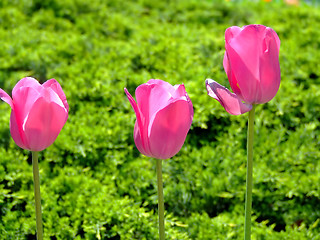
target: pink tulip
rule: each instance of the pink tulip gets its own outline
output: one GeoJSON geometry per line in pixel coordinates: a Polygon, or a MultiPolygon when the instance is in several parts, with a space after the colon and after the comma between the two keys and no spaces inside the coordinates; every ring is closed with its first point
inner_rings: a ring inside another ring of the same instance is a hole
{"type": "Polygon", "coordinates": [[[16,144],[20,147],[32,151],[42,151],[53,143],[57,137],[65,123],[68,117],[69,107],[64,93],[58,82],[54,79],[50,79],[41,85],[35,78],[27,77],[20,80],[13,89],[12,98],[0,88],[0,98],[11,106],[10,129],[11,135],[16,144]]]}
{"type": "Polygon", "coordinates": [[[142,154],[159,159],[168,159],[178,153],[184,143],[186,137],[191,125],[193,117],[193,105],[185,90],[184,84],[173,86],[164,81],[151,79],[146,83],[139,86],[135,92],[137,104],[126,88],[124,89],[137,117],[134,130],[134,140],[138,149],[142,154]]]}
{"type": "Polygon", "coordinates": [[[262,25],[249,25],[242,28],[234,26],[227,29],[225,33],[225,45],[226,51],[224,56],[223,65],[231,86],[234,93],[232,93],[226,88],[211,79],[206,79],[206,84],[208,95],[218,100],[228,113],[235,115],[242,114],[251,110],[253,104],[261,104],[270,101],[276,94],[280,85],[280,74],[279,55],[280,41],[278,36],[275,31],[262,25]]]}

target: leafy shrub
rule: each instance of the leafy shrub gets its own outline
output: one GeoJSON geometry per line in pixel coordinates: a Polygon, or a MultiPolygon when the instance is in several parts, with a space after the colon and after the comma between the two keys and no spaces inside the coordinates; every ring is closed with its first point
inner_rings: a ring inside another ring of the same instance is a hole
{"type": "MultiPolygon", "coordinates": [[[[133,93],[136,87],[151,78],[159,78],[174,84],[184,83],[194,106],[194,121],[185,144],[179,154],[163,163],[167,239],[242,239],[243,232],[246,144],[246,116],[229,116],[217,102],[207,96],[204,84],[205,78],[212,78],[227,86],[228,82],[222,64],[224,49],[224,31],[228,26],[256,23],[270,26],[278,33],[281,40],[280,57],[282,80],[279,92],[271,102],[257,107],[254,150],[253,239],[320,239],[319,161],[320,99],[318,88],[320,81],[319,62],[320,31],[316,26],[320,19],[319,8],[302,4],[298,6],[288,6],[282,3],[180,0],[170,1],[118,1],[50,0],[46,1],[4,0],[0,2],[0,87],[9,92],[18,80],[26,76],[34,76],[42,82],[55,77],[61,84],[67,96],[70,107],[69,119],[55,143],[40,154],[40,170],[45,239],[157,239],[157,206],[155,164],[153,160],[140,155],[134,144],[132,136],[134,121],[133,111],[123,92],[125,86],[133,93]]],[[[35,230],[32,174],[30,153],[19,149],[10,137],[9,126],[10,110],[7,104],[0,104],[0,156],[0,236],[5,239],[35,239],[35,230]]]]}

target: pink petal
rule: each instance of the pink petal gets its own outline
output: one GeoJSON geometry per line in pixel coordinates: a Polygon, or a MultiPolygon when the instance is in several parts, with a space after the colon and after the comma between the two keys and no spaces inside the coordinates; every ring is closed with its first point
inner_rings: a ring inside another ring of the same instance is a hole
{"type": "Polygon", "coordinates": [[[242,96],[245,102],[250,103],[256,103],[255,101],[261,97],[261,94],[259,86],[260,74],[259,70],[260,64],[259,60],[262,53],[262,48],[261,43],[263,38],[265,27],[260,27],[260,25],[250,25],[243,28],[243,29],[237,36],[226,43],[226,50],[228,57],[230,65],[231,70],[235,77],[242,96]]]}
{"type": "Polygon", "coordinates": [[[11,98],[5,91],[0,88],[0,99],[9,104],[11,108],[12,110],[13,108],[13,103],[11,98]]]}
{"type": "Polygon", "coordinates": [[[137,120],[135,123],[133,137],[134,137],[134,141],[136,146],[140,153],[141,153],[146,156],[152,157],[149,147],[149,139],[143,139],[144,134],[140,132],[144,132],[139,129],[143,129],[143,125],[141,128],[140,128],[137,120]]]}
{"type": "MultiPolygon", "coordinates": [[[[54,103],[60,106],[60,107],[65,109],[66,113],[66,117],[65,121],[67,121],[68,115],[69,106],[68,105],[66,102],[66,98],[64,99],[65,103],[62,102],[62,100],[58,94],[54,91],[55,87],[53,84],[53,88],[50,87],[46,88],[44,87],[40,93],[41,97],[43,97],[45,101],[46,101],[49,103],[54,103]]],[[[66,96],[63,93],[64,97],[66,96]]],[[[60,93],[61,95],[61,92],[60,93]]]]}
{"type": "Polygon", "coordinates": [[[206,79],[206,86],[209,97],[210,96],[219,101],[222,106],[224,107],[227,112],[233,115],[239,115],[247,112],[251,110],[252,109],[252,105],[244,103],[241,100],[236,94],[232,93],[226,88],[213,80],[209,79],[206,79]]]}
{"type": "Polygon", "coordinates": [[[18,146],[24,149],[28,149],[29,147],[27,144],[25,135],[23,129],[23,124],[32,106],[38,97],[39,96],[39,92],[42,88],[40,84],[35,79],[31,78],[23,78],[16,84],[12,92],[13,100],[6,94],[1,90],[1,94],[5,97],[3,100],[9,103],[12,109],[10,120],[10,131],[13,139],[18,146]]]}
{"type": "Polygon", "coordinates": [[[10,131],[13,139],[18,146],[24,149],[30,149],[27,141],[23,126],[32,107],[35,102],[38,98],[40,94],[38,91],[31,87],[25,87],[19,86],[21,87],[15,87],[14,97],[13,102],[13,107],[10,120],[10,131]]]}
{"type": "Polygon", "coordinates": [[[267,27],[268,34],[270,34],[270,31],[272,35],[274,40],[276,41],[277,50],[279,53],[280,47],[280,40],[276,32],[272,29],[267,27]]]}
{"type": "Polygon", "coordinates": [[[41,92],[40,91],[40,96],[44,98],[45,100],[45,101],[58,104],[60,107],[64,108],[67,113],[68,113],[68,111],[65,106],[58,94],[51,88],[43,88],[41,92]]]}
{"type": "Polygon", "coordinates": [[[125,87],[124,90],[133,109],[134,109],[136,116],[136,121],[134,131],[134,137],[135,143],[139,151],[143,154],[147,156],[151,156],[150,147],[149,148],[148,129],[148,122],[145,117],[140,110],[139,106],[137,104],[131,95],[125,87]]]}
{"type": "Polygon", "coordinates": [[[62,107],[54,102],[48,102],[44,97],[40,97],[34,104],[23,126],[27,142],[29,147],[31,151],[41,151],[50,146],[55,140],[60,132],[66,121],[68,113],[64,107],[62,107]]]}
{"type": "Polygon", "coordinates": [[[150,118],[158,111],[167,105],[172,97],[175,91],[172,85],[161,80],[156,80],[152,79],[145,84],[138,86],[135,92],[135,95],[137,100],[137,104],[141,112],[145,118],[145,123],[149,123],[150,118]]]}
{"type": "Polygon", "coordinates": [[[15,113],[18,126],[22,129],[22,125],[27,117],[33,105],[37,100],[40,96],[41,88],[37,90],[35,88],[29,87],[18,87],[20,88],[15,88],[15,92],[13,96],[13,100],[14,108],[15,113]]]}
{"type": "Polygon", "coordinates": [[[184,84],[181,84],[173,86],[174,90],[175,90],[172,95],[173,98],[177,98],[182,97],[187,95],[184,84]]]}
{"type": "Polygon", "coordinates": [[[186,100],[187,101],[189,105],[189,109],[192,119],[194,114],[193,105],[190,98],[189,97],[185,89],[184,83],[180,85],[175,85],[174,87],[176,90],[173,96],[173,99],[178,100],[178,99],[182,100],[186,100]]]}
{"type": "Polygon", "coordinates": [[[242,30],[243,29],[237,26],[233,26],[228,28],[227,28],[225,32],[225,41],[228,42],[238,35],[242,30]]]}
{"type": "Polygon", "coordinates": [[[223,65],[226,73],[229,80],[230,86],[234,93],[242,99],[243,99],[240,88],[239,87],[237,80],[230,66],[229,58],[228,57],[227,52],[225,52],[223,61],[223,65]]]}
{"type": "Polygon", "coordinates": [[[264,41],[264,52],[260,58],[260,87],[261,97],[257,103],[265,103],[270,101],[276,94],[279,88],[280,84],[281,77],[279,59],[279,47],[280,41],[277,35],[272,29],[268,28],[264,41]]]}
{"type": "Polygon", "coordinates": [[[40,92],[43,87],[41,85],[37,80],[31,77],[28,77],[21,79],[15,86],[12,91],[12,98],[15,99],[16,92],[21,88],[29,87],[34,89],[39,92],[40,92]]]}
{"type": "Polygon", "coordinates": [[[184,142],[191,125],[192,121],[192,115],[188,101],[179,99],[171,103],[161,110],[151,119],[150,142],[150,147],[153,157],[160,159],[166,159],[170,158],[179,152],[184,142]]]}
{"type": "Polygon", "coordinates": [[[51,88],[59,97],[63,103],[68,112],[69,112],[69,106],[67,102],[66,96],[61,87],[59,83],[54,79],[51,79],[42,84],[42,86],[45,88],[51,88]]]}
{"type": "Polygon", "coordinates": [[[172,95],[174,95],[175,90],[174,86],[173,86],[169,83],[160,79],[151,79],[145,84],[148,85],[153,85],[162,86],[163,88],[164,89],[172,95]]]}
{"type": "Polygon", "coordinates": [[[22,125],[18,123],[16,116],[15,111],[13,111],[11,112],[10,121],[10,132],[13,139],[16,144],[20,147],[24,149],[30,149],[26,142],[26,140],[22,127],[22,125]]]}
{"type": "Polygon", "coordinates": [[[193,105],[190,98],[189,97],[187,93],[185,93],[185,96],[189,106],[189,110],[191,117],[191,123],[193,120],[194,112],[193,105]]]}

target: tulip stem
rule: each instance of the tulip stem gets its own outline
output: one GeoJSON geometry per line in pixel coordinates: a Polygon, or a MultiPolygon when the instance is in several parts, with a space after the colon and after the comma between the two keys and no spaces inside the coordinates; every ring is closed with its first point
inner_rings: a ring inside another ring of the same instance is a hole
{"type": "Polygon", "coordinates": [[[162,161],[161,159],[157,159],[157,163],[156,167],[157,177],[158,197],[158,208],[159,226],[159,238],[160,240],[164,240],[165,238],[164,219],[164,204],[163,191],[162,172],[162,161]]]}
{"type": "Polygon", "coordinates": [[[246,186],[246,190],[245,211],[245,235],[244,239],[246,240],[250,240],[251,238],[251,220],[252,198],[252,191],[253,181],[252,177],[253,167],[253,150],[254,128],[255,106],[254,104],[252,108],[252,109],[249,113],[248,125],[247,142],[247,167],[246,186]]]}
{"type": "Polygon", "coordinates": [[[40,185],[39,175],[38,158],[38,152],[32,151],[32,160],[33,170],[34,190],[35,202],[36,218],[37,238],[38,240],[42,240],[43,238],[42,216],[41,207],[40,185]]]}

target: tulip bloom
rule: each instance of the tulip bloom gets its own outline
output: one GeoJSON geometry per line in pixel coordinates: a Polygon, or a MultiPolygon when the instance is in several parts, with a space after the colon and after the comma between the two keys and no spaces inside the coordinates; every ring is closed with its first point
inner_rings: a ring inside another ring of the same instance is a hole
{"type": "Polygon", "coordinates": [[[223,63],[224,68],[229,80],[230,86],[234,93],[232,93],[226,88],[211,79],[206,79],[206,84],[208,95],[218,100],[228,113],[235,115],[242,114],[251,110],[253,104],[261,104],[270,101],[276,94],[280,85],[280,74],[279,55],[280,41],[278,36],[275,31],[262,25],[249,25],[242,28],[234,26],[227,29],[225,33],[225,53],[223,63]]]}
{"type": "Polygon", "coordinates": [[[184,84],[173,86],[164,81],[151,79],[146,83],[139,86],[135,92],[137,103],[126,89],[126,87],[124,90],[135,112],[137,118],[134,130],[134,140],[138,149],[142,154],[159,159],[168,159],[178,153],[184,143],[186,137],[191,125],[193,117],[193,105],[185,90],[184,84]]]}
{"type": "Polygon", "coordinates": [[[251,211],[252,207],[253,167],[253,150],[255,110],[256,104],[261,104],[270,101],[276,94],[280,85],[280,73],[279,56],[280,40],[276,33],[270,28],[260,25],[249,25],[242,28],[236,27],[231,27],[226,30],[225,35],[225,45],[226,51],[224,56],[223,65],[228,77],[233,93],[213,80],[207,78],[206,84],[208,95],[218,100],[229,114],[238,115],[249,111],[248,118],[247,158],[247,170],[246,185],[244,239],[251,240],[251,211]]]}
{"type": "Polygon", "coordinates": [[[20,80],[13,89],[12,98],[0,88],[0,98],[4,101],[9,104],[12,110],[10,120],[10,130],[12,138],[19,147],[32,151],[42,151],[53,143],[57,137],[65,123],[68,117],[69,107],[64,93],[58,82],[54,79],[50,79],[41,85],[35,78],[27,77],[20,80]]]}

